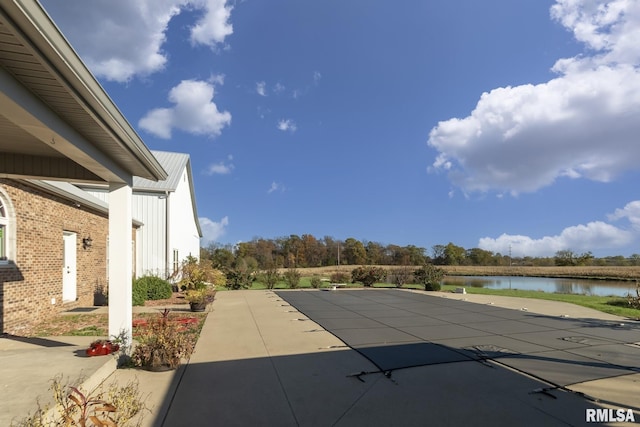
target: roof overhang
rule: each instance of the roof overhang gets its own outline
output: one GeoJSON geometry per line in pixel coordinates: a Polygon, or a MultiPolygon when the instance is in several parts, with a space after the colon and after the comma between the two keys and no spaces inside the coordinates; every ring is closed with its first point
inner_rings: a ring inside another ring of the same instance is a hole
{"type": "Polygon", "coordinates": [[[129,183],[132,176],[161,181],[167,178],[166,172],[79,57],[38,2],[34,0],[2,0],[0,7],[0,176],[16,178],[32,178],[90,182],[116,182],[129,183]]]}

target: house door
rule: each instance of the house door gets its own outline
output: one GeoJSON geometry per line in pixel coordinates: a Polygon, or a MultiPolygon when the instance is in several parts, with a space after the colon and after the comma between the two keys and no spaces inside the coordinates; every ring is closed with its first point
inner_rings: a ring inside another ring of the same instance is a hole
{"type": "Polygon", "coordinates": [[[63,302],[75,301],[77,297],[76,268],[76,248],[77,234],[72,232],[65,232],[63,234],[63,285],[62,296],[63,302]]]}

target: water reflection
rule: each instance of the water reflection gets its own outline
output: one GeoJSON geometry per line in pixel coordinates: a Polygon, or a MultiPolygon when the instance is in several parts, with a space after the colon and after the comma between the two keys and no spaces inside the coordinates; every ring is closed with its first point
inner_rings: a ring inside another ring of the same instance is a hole
{"type": "Polygon", "coordinates": [[[619,296],[623,297],[634,291],[636,283],[628,281],[608,281],[589,279],[577,279],[509,276],[445,276],[444,284],[460,287],[469,287],[499,289],[508,289],[531,290],[553,293],[574,294],[578,294],[600,296],[619,296]]]}

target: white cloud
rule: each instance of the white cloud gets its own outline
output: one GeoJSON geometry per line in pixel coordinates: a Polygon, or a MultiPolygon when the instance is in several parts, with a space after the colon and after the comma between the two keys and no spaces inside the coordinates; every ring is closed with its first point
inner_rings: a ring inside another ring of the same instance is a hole
{"type": "Polygon", "coordinates": [[[270,187],[267,191],[268,194],[270,194],[277,191],[282,192],[286,191],[285,190],[285,186],[280,183],[278,183],[274,181],[274,182],[271,183],[270,187]]]}
{"type": "Polygon", "coordinates": [[[640,111],[640,44],[635,42],[640,36],[640,2],[617,0],[606,2],[580,2],[573,0],[559,0],[552,10],[552,17],[572,31],[578,40],[586,44],[591,55],[558,60],[554,67],[559,76],[544,84],[498,88],[482,95],[472,113],[464,118],[453,118],[439,123],[430,132],[428,144],[439,152],[430,171],[444,171],[455,184],[466,191],[532,192],[551,184],[559,177],[609,182],[625,171],[638,168],[637,158],[640,154],[637,136],[640,132],[640,121],[636,119],[640,111]]]}
{"type": "Polygon", "coordinates": [[[262,81],[256,83],[256,92],[260,95],[264,97],[266,97],[267,96],[266,91],[266,82],[262,81]]]}
{"type": "Polygon", "coordinates": [[[218,162],[220,163],[211,164],[207,170],[207,175],[219,174],[223,175],[228,174],[230,174],[235,167],[233,164],[229,163],[230,164],[226,164],[223,162],[218,162]]]}
{"type": "Polygon", "coordinates": [[[617,209],[614,213],[608,216],[609,221],[614,221],[625,218],[627,219],[635,230],[640,231],[640,201],[633,201],[629,203],[622,209],[617,209]]]}
{"type": "Polygon", "coordinates": [[[616,209],[614,213],[607,215],[609,221],[627,220],[631,226],[630,228],[622,228],[600,221],[589,222],[585,225],[572,226],[564,229],[559,235],[547,236],[537,239],[532,238],[528,236],[503,234],[497,238],[485,237],[479,240],[478,247],[493,252],[507,254],[511,248],[513,256],[553,256],[558,250],[573,250],[578,252],[622,248],[636,242],[640,237],[640,200],[630,202],[620,209],[616,209]]]}
{"type": "Polygon", "coordinates": [[[510,251],[514,257],[530,256],[535,257],[553,256],[558,250],[572,250],[578,252],[592,251],[596,250],[621,248],[632,242],[635,236],[633,232],[621,229],[609,224],[600,221],[596,221],[583,225],[572,226],[564,229],[559,235],[547,236],[537,239],[532,238],[528,236],[503,234],[497,238],[484,237],[479,240],[478,247],[488,251],[505,255],[510,251]]]}
{"type": "Polygon", "coordinates": [[[214,85],[203,81],[185,80],[170,90],[168,99],[175,105],[171,108],[160,108],[149,111],[139,122],[139,126],[148,132],[165,139],[170,139],[173,127],[193,134],[214,137],[219,135],[224,127],[231,123],[231,115],[228,111],[220,112],[213,101],[214,95],[214,85]]]}
{"type": "Polygon", "coordinates": [[[219,43],[224,42],[225,38],[233,33],[233,28],[229,21],[231,13],[232,7],[227,5],[225,0],[201,0],[191,2],[204,10],[204,14],[191,29],[191,40],[193,44],[201,44],[214,47],[219,43]]]}
{"type": "Polygon", "coordinates": [[[223,41],[234,30],[228,22],[232,8],[226,5],[226,0],[96,0],[92,1],[78,0],[43,0],[43,5],[94,74],[112,81],[125,82],[136,76],[146,76],[164,69],[168,60],[166,53],[162,50],[169,22],[185,8],[192,8],[203,11],[203,15],[190,29],[192,42],[212,46],[223,41]]]}
{"type": "Polygon", "coordinates": [[[224,85],[225,77],[225,75],[223,74],[212,74],[207,81],[212,84],[223,85],[224,85]]]}
{"type": "Polygon", "coordinates": [[[212,242],[216,241],[225,234],[226,229],[229,224],[229,220],[227,216],[225,216],[218,222],[213,221],[206,217],[200,217],[199,220],[200,225],[203,235],[202,240],[203,246],[205,246],[212,242]]]}
{"type": "Polygon", "coordinates": [[[289,119],[283,119],[278,122],[277,127],[279,130],[284,131],[288,131],[292,133],[293,133],[297,130],[297,126],[293,120],[289,119]]]}
{"type": "Polygon", "coordinates": [[[313,80],[316,85],[318,84],[322,77],[321,73],[317,71],[314,71],[313,76],[313,80]]]}

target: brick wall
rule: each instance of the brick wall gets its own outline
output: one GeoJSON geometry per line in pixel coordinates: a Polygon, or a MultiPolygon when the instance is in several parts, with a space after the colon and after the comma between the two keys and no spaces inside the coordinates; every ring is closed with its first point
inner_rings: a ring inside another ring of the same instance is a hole
{"type": "Polygon", "coordinates": [[[0,266],[0,311],[3,332],[19,335],[28,333],[32,326],[48,319],[60,312],[80,306],[94,306],[94,292],[99,288],[107,286],[107,247],[108,215],[89,210],[73,202],[32,187],[20,181],[0,179],[0,184],[11,200],[15,211],[16,229],[16,252],[13,265],[0,266]],[[77,301],[62,302],[63,260],[63,231],[76,233],[77,274],[77,301]],[[92,246],[84,250],[81,239],[91,236],[92,246]]]}

